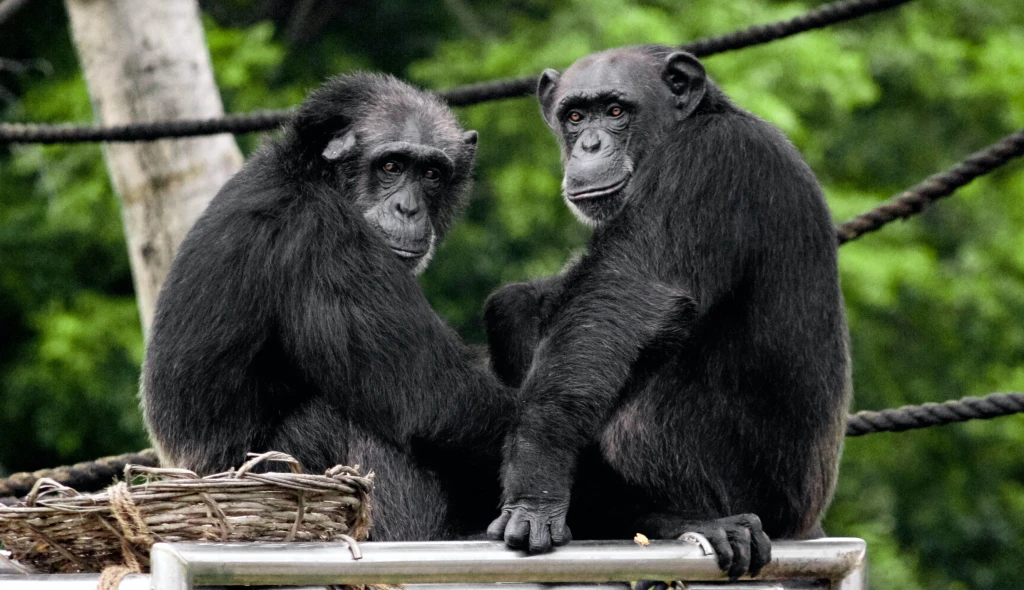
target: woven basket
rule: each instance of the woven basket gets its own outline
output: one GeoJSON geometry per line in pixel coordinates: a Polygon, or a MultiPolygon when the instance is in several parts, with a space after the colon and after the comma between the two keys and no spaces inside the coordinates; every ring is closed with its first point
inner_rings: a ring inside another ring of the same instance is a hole
{"type": "Polygon", "coordinates": [[[9,507],[0,505],[0,541],[24,569],[38,573],[99,572],[111,566],[130,571],[146,571],[150,546],[155,542],[206,541],[339,541],[353,543],[366,538],[369,526],[369,495],[373,475],[362,477],[356,469],[337,465],[324,475],[303,474],[297,461],[287,454],[272,452],[254,456],[238,469],[201,478],[185,469],[155,468],[128,465],[125,469],[125,481],[96,494],[82,495],[52,480],[41,479],[22,503],[9,507]],[[252,468],[265,461],[283,462],[289,465],[293,473],[253,473],[252,468]]]}

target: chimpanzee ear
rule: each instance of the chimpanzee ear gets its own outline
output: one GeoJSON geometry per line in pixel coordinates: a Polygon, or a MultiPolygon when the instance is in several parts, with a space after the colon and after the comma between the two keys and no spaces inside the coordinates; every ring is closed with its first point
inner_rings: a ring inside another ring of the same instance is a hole
{"type": "Polygon", "coordinates": [[[329,140],[322,154],[323,158],[329,161],[334,161],[342,158],[352,151],[356,144],[356,134],[354,130],[348,130],[347,132],[341,133],[329,140]]]}
{"type": "Polygon", "coordinates": [[[691,114],[703,98],[706,90],[706,73],[704,68],[697,58],[691,54],[682,51],[673,53],[667,57],[662,74],[662,79],[676,98],[676,106],[681,110],[680,117],[685,118],[691,114]]]}
{"type": "Polygon", "coordinates": [[[476,151],[478,142],[478,132],[474,130],[470,130],[463,133],[463,143],[465,144],[471,155],[475,156],[476,151]]]}
{"type": "Polygon", "coordinates": [[[553,111],[554,107],[555,93],[561,75],[555,69],[548,69],[543,72],[540,78],[538,85],[537,93],[544,119],[552,129],[556,128],[557,123],[554,119],[554,115],[553,111]]]}

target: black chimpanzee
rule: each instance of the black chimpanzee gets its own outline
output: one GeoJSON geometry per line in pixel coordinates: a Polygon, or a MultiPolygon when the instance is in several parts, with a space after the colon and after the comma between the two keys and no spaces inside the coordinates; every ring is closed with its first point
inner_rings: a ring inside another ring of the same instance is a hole
{"type": "Polygon", "coordinates": [[[372,539],[401,540],[445,538],[484,528],[498,500],[498,471],[501,445],[514,395],[431,309],[415,278],[453,221],[469,183],[477,140],[476,131],[463,132],[444,103],[391,77],[361,74],[334,79],[308,97],[281,139],[261,149],[219,192],[183,242],[161,293],[146,353],[143,400],[147,425],[165,463],[207,474],[239,465],[250,451],[280,450],[296,456],[309,471],[320,472],[340,462],[361,465],[376,472],[372,539]],[[480,476],[479,466],[489,467],[493,477],[480,476]]]}
{"type": "Polygon", "coordinates": [[[692,530],[708,537],[729,577],[757,573],[770,558],[770,537],[799,538],[815,535],[834,488],[850,390],[847,332],[837,273],[836,238],[820,186],[794,147],[773,127],[731,103],[693,56],[658,45],[605,51],[580,59],[561,76],[551,69],[543,74],[538,91],[544,117],[563,146],[565,200],[577,215],[595,228],[587,253],[557,277],[504,287],[490,298],[485,313],[495,368],[510,385],[521,385],[523,410],[506,443],[503,512],[488,530],[492,537],[536,553],[570,540],[567,517],[577,538],[629,538],[636,532],[667,539],[692,530]]]}

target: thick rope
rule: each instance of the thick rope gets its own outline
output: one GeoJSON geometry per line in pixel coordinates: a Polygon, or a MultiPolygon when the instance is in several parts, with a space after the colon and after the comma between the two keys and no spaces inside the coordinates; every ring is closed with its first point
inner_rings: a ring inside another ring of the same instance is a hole
{"type": "MultiPolygon", "coordinates": [[[[110,141],[126,142],[208,135],[227,132],[234,133],[247,133],[274,129],[292,117],[293,110],[274,110],[238,115],[228,115],[220,119],[164,121],[131,124],[109,127],[91,126],[19,124],[0,124],[0,143],[64,143],[110,141]]],[[[679,46],[701,57],[770,42],[810,30],[821,28],[899,6],[912,0],[843,0],[824,5],[792,19],[764,25],[758,25],[725,35],[698,40],[679,46]]],[[[437,93],[452,106],[468,106],[490,101],[529,96],[535,92],[538,76],[532,76],[465,85],[437,93]]]]}
{"type": "MultiPolygon", "coordinates": [[[[939,403],[928,403],[878,411],[862,411],[848,416],[846,436],[853,437],[882,432],[896,432],[944,425],[978,419],[988,419],[1024,413],[1024,393],[1014,392],[1005,394],[995,393],[982,397],[970,397],[939,403]]],[[[72,482],[78,481],[82,491],[102,487],[109,484],[122,470],[126,463],[156,466],[158,462],[154,450],[148,449],[137,453],[105,458],[90,462],[29,473],[22,473],[0,480],[0,496],[21,496],[27,494],[37,480],[46,477],[53,479],[71,487],[77,487],[72,482]],[[96,474],[95,478],[89,479],[89,474],[96,474]],[[75,477],[66,477],[74,471],[75,477]]],[[[10,498],[0,498],[7,504],[14,504],[10,498]]]]}
{"type": "Polygon", "coordinates": [[[895,432],[932,427],[978,419],[988,419],[1020,413],[1024,413],[1024,394],[1017,392],[1003,394],[995,393],[982,397],[966,397],[959,400],[910,406],[879,411],[862,411],[848,417],[846,436],[852,437],[881,432],[895,432]]]}
{"type": "Polygon", "coordinates": [[[74,465],[23,473],[17,473],[0,480],[0,497],[19,497],[28,494],[36,482],[43,478],[48,478],[79,491],[95,491],[112,483],[116,477],[120,476],[127,464],[150,466],[154,467],[158,465],[158,459],[155,450],[147,449],[140,452],[102,458],[97,460],[79,463],[74,465]]]}
{"type": "Polygon", "coordinates": [[[107,141],[131,142],[210,135],[227,132],[239,134],[268,130],[280,126],[292,116],[292,109],[273,111],[258,111],[250,113],[225,115],[222,119],[159,121],[110,126],[78,126],[66,124],[52,125],[18,124],[0,124],[0,143],[33,143],[48,144],[107,141]]]}
{"type": "Polygon", "coordinates": [[[900,6],[911,0],[848,0],[826,4],[792,19],[764,25],[756,25],[733,33],[699,40],[685,44],[681,48],[699,57],[703,57],[771,42],[804,32],[829,26],[900,6]]]}
{"type": "Polygon", "coordinates": [[[910,188],[891,200],[872,210],[848,220],[837,227],[837,237],[840,245],[858,238],[863,235],[877,230],[895,219],[906,218],[919,213],[936,200],[948,196],[960,187],[1024,154],[1024,130],[1021,130],[982,150],[976,152],[949,170],[930,176],[922,182],[910,188]]]}

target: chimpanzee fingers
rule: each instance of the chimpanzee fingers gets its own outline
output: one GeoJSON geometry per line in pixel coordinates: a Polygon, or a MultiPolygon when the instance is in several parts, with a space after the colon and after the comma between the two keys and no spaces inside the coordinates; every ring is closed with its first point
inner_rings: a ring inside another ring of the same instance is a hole
{"type": "Polygon", "coordinates": [[[659,581],[638,581],[634,587],[634,590],[668,590],[669,587],[667,583],[659,581]]]}
{"type": "Polygon", "coordinates": [[[504,537],[507,546],[516,549],[528,549],[531,538],[531,524],[527,518],[525,511],[521,509],[513,509],[511,516],[505,528],[504,537]]]}
{"type": "Polygon", "coordinates": [[[555,519],[551,524],[551,539],[553,546],[557,547],[568,544],[572,538],[571,531],[563,519],[555,519]]]}
{"type": "Polygon", "coordinates": [[[549,524],[546,518],[541,517],[529,520],[529,552],[532,554],[544,553],[552,550],[552,539],[549,524]]]}
{"type": "Polygon", "coordinates": [[[506,527],[512,514],[511,509],[503,509],[502,513],[487,527],[487,538],[491,540],[502,540],[504,539],[506,527]]]}
{"type": "Polygon", "coordinates": [[[731,580],[735,580],[745,574],[750,566],[751,556],[751,535],[750,530],[745,527],[739,526],[726,529],[726,534],[733,553],[733,557],[732,562],[728,569],[728,575],[731,580]]]}

